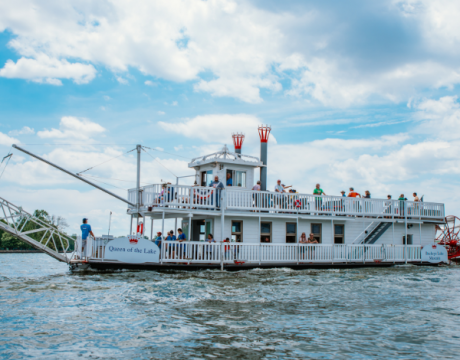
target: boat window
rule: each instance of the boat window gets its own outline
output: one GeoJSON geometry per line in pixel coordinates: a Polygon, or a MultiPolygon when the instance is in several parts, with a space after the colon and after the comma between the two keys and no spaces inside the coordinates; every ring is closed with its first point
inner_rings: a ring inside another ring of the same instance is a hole
{"type": "Polygon", "coordinates": [[[232,232],[231,241],[234,242],[241,242],[243,241],[242,236],[243,226],[243,222],[241,221],[232,221],[232,232]]]}
{"type": "MultiPolygon", "coordinates": [[[[407,245],[413,245],[413,236],[412,234],[408,234],[407,237],[407,245]]],[[[403,245],[406,245],[405,238],[405,236],[403,236],[403,245]]]]}
{"type": "Polygon", "coordinates": [[[296,223],[286,223],[286,243],[296,243],[296,237],[297,239],[296,230],[296,223]]]}
{"type": "Polygon", "coordinates": [[[334,225],[334,243],[337,244],[344,244],[344,225],[334,225]]]}
{"type": "Polygon", "coordinates": [[[209,186],[209,184],[213,181],[212,176],[213,173],[212,170],[207,170],[209,171],[202,171],[201,174],[201,186],[209,186]]]}
{"type": "Polygon", "coordinates": [[[233,175],[233,171],[231,170],[227,170],[226,172],[225,185],[228,186],[234,186],[233,181],[234,176],[233,175]],[[230,178],[227,176],[230,175],[230,178]],[[230,180],[231,178],[231,182],[230,180]]]}
{"type": "Polygon", "coordinates": [[[321,243],[321,242],[322,224],[311,224],[311,233],[315,234],[314,235],[314,238],[319,242],[317,243],[321,243]]]}
{"type": "Polygon", "coordinates": [[[199,241],[205,241],[206,235],[206,230],[205,223],[203,220],[201,224],[199,224],[199,241]]]}
{"type": "Polygon", "coordinates": [[[270,222],[261,222],[261,226],[260,233],[261,235],[260,240],[263,244],[263,242],[270,242],[272,241],[271,237],[271,233],[272,223],[270,222]]]}

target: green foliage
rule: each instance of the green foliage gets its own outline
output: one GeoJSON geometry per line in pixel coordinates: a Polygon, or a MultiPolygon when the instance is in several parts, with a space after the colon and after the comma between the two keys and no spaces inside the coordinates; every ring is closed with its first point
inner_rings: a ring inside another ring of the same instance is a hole
{"type": "MultiPolygon", "coordinates": [[[[1,231],[0,238],[0,249],[5,250],[30,250],[35,248],[30,245],[17,238],[13,235],[0,230],[1,231]]],[[[36,210],[33,214],[34,216],[42,221],[47,225],[53,228],[58,229],[62,232],[62,227],[68,226],[65,220],[61,217],[51,216],[44,210],[36,210]]],[[[32,221],[28,221],[24,216],[16,220],[15,224],[18,229],[22,229],[23,232],[39,229],[43,227],[32,221]]],[[[73,250],[74,243],[68,244],[67,239],[62,239],[62,245],[57,235],[53,236],[54,241],[50,240],[47,245],[50,248],[54,250],[61,251],[69,245],[69,250],[73,250]]],[[[27,235],[40,243],[46,231],[39,231],[27,235]]]]}

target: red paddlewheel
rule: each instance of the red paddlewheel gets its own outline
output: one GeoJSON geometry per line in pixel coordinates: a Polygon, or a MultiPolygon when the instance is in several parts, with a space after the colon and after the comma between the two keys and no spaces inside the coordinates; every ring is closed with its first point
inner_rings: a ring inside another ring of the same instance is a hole
{"type": "Polygon", "coordinates": [[[437,234],[435,241],[437,243],[440,245],[445,245],[447,249],[448,253],[448,260],[460,257],[460,220],[458,217],[450,215],[445,218],[445,224],[440,226],[436,226],[437,234]]]}

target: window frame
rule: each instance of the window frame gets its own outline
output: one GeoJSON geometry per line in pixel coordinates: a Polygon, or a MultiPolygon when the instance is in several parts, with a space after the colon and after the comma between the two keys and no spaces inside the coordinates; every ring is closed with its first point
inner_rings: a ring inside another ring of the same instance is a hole
{"type": "Polygon", "coordinates": [[[259,238],[260,243],[265,243],[261,241],[263,237],[269,237],[269,243],[272,243],[272,237],[273,227],[273,223],[269,221],[261,221],[260,224],[260,240],[259,238]],[[270,224],[270,233],[262,233],[262,224],[270,224]]]}
{"type": "Polygon", "coordinates": [[[288,243],[297,243],[297,223],[295,222],[286,222],[285,229],[285,242],[288,243]],[[294,225],[295,227],[295,233],[288,233],[288,225],[294,225]],[[292,242],[288,242],[287,239],[289,235],[290,237],[294,236],[294,241],[292,242]]]}
{"type": "Polygon", "coordinates": [[[233,237],[235,234],[235,242],[237,242],[236,240],[236,236],[238,236],[240,237],[240,241],[239,242],[243,242],[243,220],[231,220],[231,240],[233,243],[233,237]],[[233,229],[233,223],[236,222],[240,223],[240,232],[234,232],[233,229]]]}
{"type": "Polygon", "coordinates": [[[312,233],[314,234],[314,238],[319,242],[317,243],[322,243],[322,223],[311,223],[310,226],[310,233],[312,233]],[[313,226],[315,225],[319,225],[319,234],[313,232],[313,226]]]}
{"type": "Polygon", "coordinates": [[[334,224],[334,236],[333,243],[336,244],[345,244],[345,224],[334,224]],[[336,234],[336,226],[342,227],[342,234],[336,234]],[[336,242],[336,238],[341,238],[341,242],[336,242]]]}

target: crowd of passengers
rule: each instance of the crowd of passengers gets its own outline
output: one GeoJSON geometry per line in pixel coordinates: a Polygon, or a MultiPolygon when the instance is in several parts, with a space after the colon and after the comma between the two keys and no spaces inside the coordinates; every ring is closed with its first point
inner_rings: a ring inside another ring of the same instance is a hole
{"type": "MultiPolygon", "coordinates": [[[[174,198],[174,189],[170,182],[162,185],[162,190],[156,202],[161,203],[165,200],[169,202],[174,198]]],[[[361,198],[371,199],[371,194],[369,190],[365,190],[363,196],[351,187],[350,186],[348,196],[344,190],[341,191],[341,197],[361,198]]],[[[297,190],[292,189],[292,185],[288,186],[284,185],[281,180],[277,180],[274,190],[275,193],[297,194],[297,190]]],[[[215,176],[213,181],[209,183],[209,187],[215,188],[219,191],[225,188],[223,183],[220,181],[218,176],[215,176]]],[[[203,202],[202,194],[198,192],[193,192],[193,203],[198,204],[203,202]]],[[[313,195],[322,195],[326,196],[326,194],[321,187],[320,184],[316,184],[315,188],[313,191],[313,195]]],[[[230,174],[227,174],[226,187],[233,186],[233,181],[230,174]]],[[[252,190],[257,191],[261,191],[261,182],[257,181],[252,190]]],[[[418,202],[423,201],[423,197],[420,199],[415,191],[413,194],[413,201],[418,202]]],[[[408,199],[402,193],[397,200],[402,201],[407,201],[408,199]]],[[[392,195],[387,195],[387,200],[392,200],[392,195]]],[[[195,180],[193,187],[199,186],[195,180]]],[[[219,200],[217,197],[217,207],[219,207],[219,200]]],[[[184,199],[183,202],[188,202],[188,199],[184,199]]]]}

